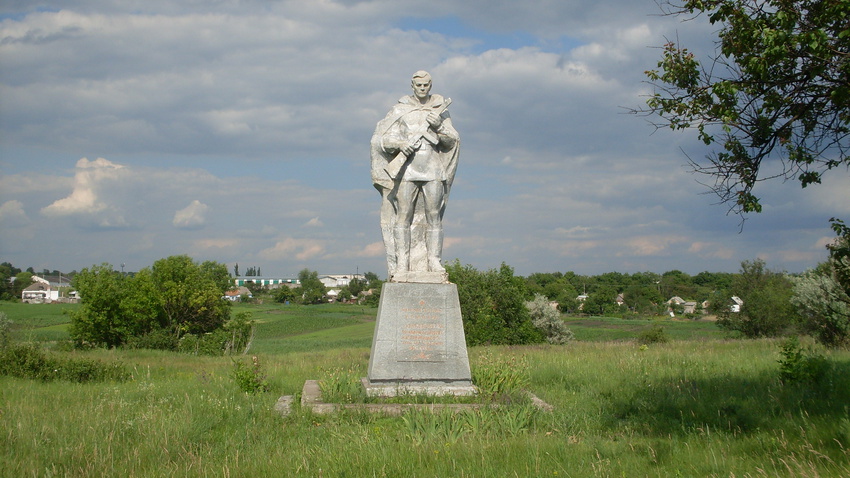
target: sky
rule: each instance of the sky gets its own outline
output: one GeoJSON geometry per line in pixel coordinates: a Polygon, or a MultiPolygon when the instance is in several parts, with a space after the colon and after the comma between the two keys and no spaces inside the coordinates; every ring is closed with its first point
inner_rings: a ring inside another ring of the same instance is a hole
{"type": "Polygon", "coordinates": [[[756,186],[765,210],[742,221],[700,183],[708,179],[693,174],[687,160],[706,155],[693,133],[656,130],[646,118],[625,113],[642,105],[652,90],[642,72],[655,67],[666,39],[677,39],[706,59],[711,54],[716,28],[700,18],[689,21],[662,15],[654,0],[411,1],[407,0],[106,0],[4,1],[0,7],[0,260],[19,267],[69,272],[105,262],[132,272],[176,253],[241,267],[259,267],[264,276],[295,277],[304,267],[322,274],[376,273],[385,278],[386,265],[378,222],[379,195],[370,182],[369,140],[376,124],[399,98],[410,93],[410,76],[422,68],[433,74],[433,92],[452,98],[451,117],[462,139],[459,166],[444,218],[444,258],[486,270],[507,263],[519,274],[572,271],[583,274],[683,271],[736,272],[744,260],[764,259],[771,269],[801,272],[826,259],[825,246],[834,236],[827,221],[832,217],[850,218],[850,177],[844,168],[829,172],[823,184],[802,189],[796,181],[769,181],[756,186]]]}

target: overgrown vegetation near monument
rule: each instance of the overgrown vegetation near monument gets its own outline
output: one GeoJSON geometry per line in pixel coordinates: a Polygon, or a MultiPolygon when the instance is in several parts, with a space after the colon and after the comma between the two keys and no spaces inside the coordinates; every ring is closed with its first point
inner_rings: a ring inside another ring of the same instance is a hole
{"type": "Polygon", "coordinates": [[[527,294],[526,284],[523,278],[515,276],[512,268],[504,263],[498,270],[479,271],[470,265],[464,266],[457,260],[446,267],[450,282],[457,284],[467,345],[494,344],[524,344],[542,342],[546,336],[535,327],[525,303],[527,294]]]}
{"type": "Polygon", "coordinates": [[[850,345],[850,229],[842,221],[833,219],[833,226],[838,236],[834,243],[828,246],[830,254],[829,260],[798,278],[793,279],[794,285],[794,295],[791,300],[801,313],[803,330],[816,338],[820,343],[833,347],[850,345]]]}
{"type": "Polygon", "coordinates": [[[230,303],[221,299],[232,284],[225,265],[210,261],[197,263],[186,255],[165,258],[131,276],[115,271],[109,263],[84,269],[74,277],[73,284],[82,298],[82,305],[71,313],[70,336],[77,346],[148,348],[170,350],[181,349],[188,352],[218,353],[240,350],[245,347],[251,332],[251,324],[246,316],[230,318],[230,303]]]}
{"type": "Polygon", "coordinates": [[[728,307],[717,307],[718,325],[726,330],[738,332],[749,338],[778,336],[793,330],[799,324],[799,318],[791,302],[793,284],[786,274],[768,269],[764,261],[758,260],[742,262],[740,274],[736,275],[730,288],[743,302],[739,312],[734,312],[728,307]]]}
{"type": "MultiPolygon", "coordinates": [[[[366,374],[374,308],[347,305],[291,306],[240,304],[235,309],[258,317],[252,355],[257,355],[257,368],[250,357],[241,357],[243,377],[237,378],[231,357],[194,356],[175,352],[129,349],[52,352],[55,356],[125,364],[130,381],[77,383],[0,376],[0,429],[7,430],[0,447],[8,476],[51,475],[94,476],[108,472],[124,476],[272,476],[285,468],[289,476],[516,476],[767,476],[846,476],[850,471],[850,419],[843,398],[850,387],[850,351],[827,349],[805,338],[790,346],[784,339],[713,340],[718,329],[708,322],[666,320],[663,324],[668,343],[652,342],[642,348],[636,337],[653,326],[652,320],[592,318],[630,327],[620,341],[587,342],[585,325],[569,345],[481,346],[469,349],[474,379],[529,389],[554,407],[551,413],[538,412],[521,403],[492,411],[433,414],[418,412],[395,418],[356,412],[314,415],[296,405],[287,418],[272,410],[280,395],[298,395],[306,379],[317,379],[336,369],[353,378],[366,374]]],[[[11,316],[13,341],[32,333],[23,307],[3,307],[11,316]]]]}

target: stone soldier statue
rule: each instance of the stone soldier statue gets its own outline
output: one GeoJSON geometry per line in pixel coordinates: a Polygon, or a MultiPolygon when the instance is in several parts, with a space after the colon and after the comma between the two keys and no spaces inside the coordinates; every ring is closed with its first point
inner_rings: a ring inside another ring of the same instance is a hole
{"type": "Polygon", "coordinates": [[[381,228],[386,250],[390,280],[397,282],[447,282],[446,272],[441,263],[443,237],[442,218],[457,166],[459,146],[459,136],[453,125],[447,109],[452,100],[430,93],[432,82],[429,72],[419,71],[413,75],[411,83],[413,94],[402,98],[377,125],[371,141],[372,178],[374,185],[382,195],[381,228]]]}

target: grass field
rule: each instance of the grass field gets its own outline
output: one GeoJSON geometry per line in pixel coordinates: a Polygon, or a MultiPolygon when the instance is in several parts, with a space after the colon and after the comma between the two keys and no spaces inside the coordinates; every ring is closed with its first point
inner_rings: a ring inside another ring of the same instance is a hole
{"type": "MultiPolygon", "coordinates": [[[[322,378],[330,368],[347,368],[365,376],[376,309],[337,305],[314,306],[240,305],[238,309],[251,311],[258,324],[251,352],[257,356],[272,391],[253,395],[240,392],[231,376],[234,360],[248,361],[247,357],[203,357],[148,350],[105,350],[53,353],[124,363],[134,377],[130,381],[81,384],[0,377],[0,476],[390,476],[724,476],[850,476],[850,352],[818,350],[829,367],[818,382],[782,383],[779,379],[780,340],[734,340],[723,338],[712,322],[624,320],[601,318],[567,320],[579,340],[566,346],[472,347],[469,352],[473,370],[486,360],[525,357],[531,390],[556,408],[548,414],[519,405],[467,415],[385,417],[348,411],[319,417],[299,408],[285,418],[271,410],[280,394],[298,395],[305,380],[322,378]],[[641,347],[633,338],[659,322],[672,341],[641,347]]],[[[1,304],[0,309],[15,322],[15,339],[61,340],[67,317],[45,305],[1,304]]]]}

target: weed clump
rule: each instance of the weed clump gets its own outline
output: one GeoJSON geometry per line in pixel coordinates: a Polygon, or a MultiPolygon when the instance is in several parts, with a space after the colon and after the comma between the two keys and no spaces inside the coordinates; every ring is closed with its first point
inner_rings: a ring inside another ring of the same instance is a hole
{"type": "Polygon", "coordinates": [[[256,394],[269,392],[270,388],[264,372],[263,371],[257,356],[252,356],[252,366],[240,361],[233,360],[233,368],[231,372],[231,376],[241,391],[250,394],[256,394]]]}
{"type": "Polygon", "coordinates": [[[0,348],[0,375],[45,381],[62,380],[79,383],[111,381],[125,381],[129,379],[130,374],[121,363],[106,363],[95,360],[59,357],[49,354],[33,344],[11,344],[0,348]]]}
{"type": "Polygon", "coordinates": [[[799,340],[795,335],[782,342],[780,353],[783,357],[778,360],[780,367],[780,381],[784,384],[791,384],[795,383],[810,384],[820,382],[823,377],[827,375],[830,366],[828,360],[823,356],[810,349],[803,349],[800,344],[799,340]]]}
{"type": "Polygon", "coordinates": [[[478,387],[481,394],[490,396],[511,395],[522,392],[530,383],[529,365],[527,358],[523,355],[495,355],[487,351],[480,356],[476,366],[472,368],[472,375],[473,383],[478,387]]]}
{"type": "Polygon", "coordinates": [[[661,325],[655,325],[648,329],[641,331],[637,339],[640,344],[645,345],[656,343],[665,343],[669,342],[669,338],[661,325]]]}
{"type": "Polygon", "coordinates": [[[322,369],[323,376],[319,381],[319,385],[322,395],[324,401],[331,403],[354,403],[362,401],[364,397],[363,388],[360,382],[358,373],[355,367],[344,368],[340,367],[332,367],[334,368],[322,369]]]}

